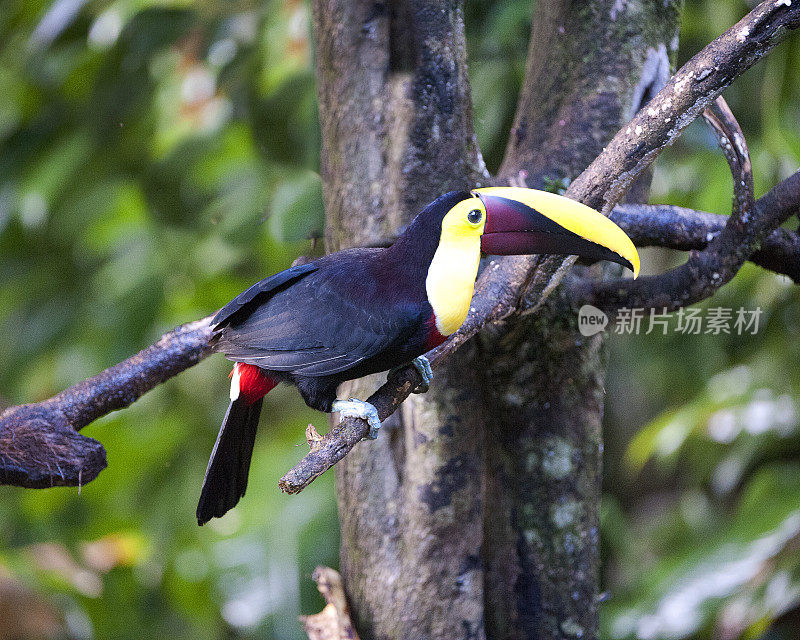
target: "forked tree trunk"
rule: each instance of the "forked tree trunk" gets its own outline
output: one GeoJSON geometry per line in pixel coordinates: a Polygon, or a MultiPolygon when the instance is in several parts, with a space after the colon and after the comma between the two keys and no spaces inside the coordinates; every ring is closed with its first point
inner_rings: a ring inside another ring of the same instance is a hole
{"type": "MultiPolygon", "coordinates": [[[[582,339],[570,315],[556,316],[546,308],[537,314],[494,327],[463,348],[440,370],[429,394],[412,397],[386,424],[378,441],[359,445],[337,468],[337,489],[342,536],[341,565],[345,585],[362,639],[596,638],[597,631],[598,520],[604,370],[602,337],[582,339]]],[[[323,143],[322,167],[328,220],[327,249],[384,244],[428,202],[445,191],[489,183],[473,134],[461,1],[399,0],[388,4],[363,0],[314,0],[314,23],[323,143]]],[[[526,77],[498,184],[527,169],[529,186],[540,186],[545,175],[557,179],[577,176],[627,120],[669,77],[679,21],[679,0],[539,1],[536,6],[526,77]]],[[[339,392],[364,398],[380,381],[367,378],[339,392]]]]}

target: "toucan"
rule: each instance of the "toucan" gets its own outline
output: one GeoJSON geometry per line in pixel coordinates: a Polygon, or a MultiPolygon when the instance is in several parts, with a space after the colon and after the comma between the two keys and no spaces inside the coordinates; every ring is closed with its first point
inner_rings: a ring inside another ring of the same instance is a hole
{"type": "Polygon", "coordinates": [[[419,369],[426,387],[433,375],[423,354],[441,343],[458,329],[468,314],[482,251],[490,255],[559,254],[620,263],[638,275],[640,257],[628,236],[608,218],[580,203],[553,193],[518,187],[493,187],[447,193],[425,207],[389,248],[349,248],[288,269],[256,283],[223,307],[212,320],[211,348],[235,363],[231,376],[230,401],[208,464],[196,515],[200,525],[229,511],[244,496],[263,397],[282,381],[296,386],[306,403],[316,410],[367,419],[374,439],[381,424],[375,407],[358,399],[337,400],[337,388],[342,382],[412,363],[419,369]]]}

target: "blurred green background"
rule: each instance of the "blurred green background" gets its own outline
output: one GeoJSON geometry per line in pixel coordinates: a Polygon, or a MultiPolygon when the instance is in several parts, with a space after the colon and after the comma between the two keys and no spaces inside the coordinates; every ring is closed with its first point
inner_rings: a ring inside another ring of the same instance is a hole
{"type": "MultiPolygon", "coordinates": [[[[289,265],[298,254],[317,251],[323,220],[319,174],[319,142],[308,6],[298,1],[0,0],[0,334],[0,405],[41,400],[145,347],[170,327],[211,313],[252,282],[289,265]]],[[[796,638],[800,622],[800,370],[800,295],[791,283],[749,265],[708,305],[763,310],[758,335],[616,336],[610,341],[603,511],[603,633],[605,638],[796,638]]],[[[303,638],[296,615],[320,610],[311,574],[317,564],[336,566],[339,542],[331,473],[296,497],[279,494],[276,480],[302,453],[304,425],[324,419],[306,408],[294,391],[280,388],[267,397],[246,500],[223,519],[197,529],[193,514],[205,466],[226,404],[228,363],[216,356],[156,389],[127,410],[105,417],[83,431],[105,443],[110,467],[85,488],[37,491],[0,487],[0,639],[51,637],[98,638],[303,638]]],[[[467,2],[468,41],[478,135],[490,170],[500,161],[523,73],[530,14],[529,0],[489,3],[467,2]]],[[[749,137],[758,195],[797,169],[800,156],[800,40],[795,35],[724,94],[749,137]]],[[[730,205],[731,175],[710,134],[697,123],[658,162],[651,199],[727,214],[730,205]]],[[[686,4],[679,56],[682,62],[741,17],[749,6],[732,0],[692,0],[686,4]]],[[[659,271],[681,259],[668,251],[651,251],[642,262],[659,271]]]]}

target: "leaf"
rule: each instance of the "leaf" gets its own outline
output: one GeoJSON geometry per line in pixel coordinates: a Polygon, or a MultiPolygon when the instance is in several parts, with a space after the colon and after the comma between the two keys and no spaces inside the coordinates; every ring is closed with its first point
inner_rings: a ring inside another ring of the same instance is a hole
{"type": "Polygon", "coordinates": [[[276,239],[286,242],[290,242],[321,237],[324,224],[324,204],[322,194],[322,185],[320,175],[314,172],[306,171],[291,179],[280,183],[276,189],[271,204],[269,230],[276,239]]]}

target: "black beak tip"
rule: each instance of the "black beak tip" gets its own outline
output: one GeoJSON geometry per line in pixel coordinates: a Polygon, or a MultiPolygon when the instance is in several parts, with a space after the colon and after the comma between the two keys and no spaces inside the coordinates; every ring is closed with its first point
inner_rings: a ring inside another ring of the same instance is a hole
{"type": "Polygon", "coordinates": [[[631,271],[634,272],[633,264],[627,259],[613,251],[609,250],[604,247],[597,247],[591,252],[587,251],[585,257],[578,254],[579,258],[583,257],[582,263],[588,265],[594,264],[598,261],[602,260],[618,264],[631,271]]]}
{"type": "Polygon", "coordinates": [[[632,272],[634,272],[634,268],[632,263],[628,260],[620,256],[619,255],[618,263],[628,269],[632,272]]]}

